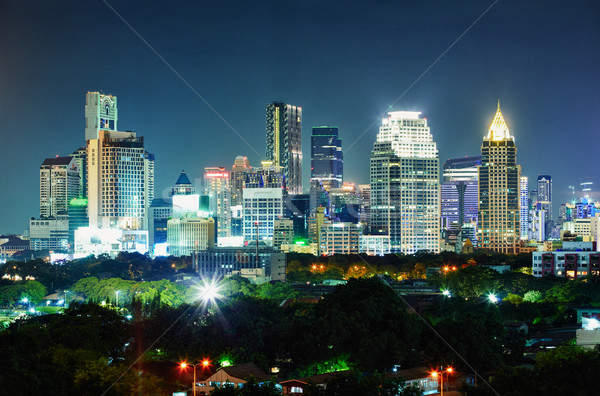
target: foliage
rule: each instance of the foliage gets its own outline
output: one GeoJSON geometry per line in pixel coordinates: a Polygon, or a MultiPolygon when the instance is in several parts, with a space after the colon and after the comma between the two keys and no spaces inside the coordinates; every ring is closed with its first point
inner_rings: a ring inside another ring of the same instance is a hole
{"type": "Polygon", "coordinates": [[[0,287],[0,305],[13,305],[25,298],[26,298],[32,303],[36,304],[42,301],[43,298],[47,293],[46,287],[38,281],[17,282],[16,284],[0,287]]]}
{"type": "Polygon", "coordinates": [[[419,387],[413,386],[406,386],[403,380],[399,378],[394,378],[377,373],[371,374],[363,374],[355,370],[351,370],[334,377],[327,382],[326,387],[322,387],[318,385],[309,386],[304,392],[306,396],[334,396],[353,395],[376,396],[420,396],[423,394],[419,387]]]}
{"type": "Polygon", "coordinates": [[[282,394],[277,387],[277,384],[273,382],[265,382],[259,384],[257,380],[253,378],[248,378],[246,383],[241,387],[236,387],[232,385],[225,385],[222,387],[215,389],[209,394],[215,396],[279,396],[282,394]]]}
{"type": "Polygon", "coordinates": [[[527,292],[526,292],[523,297],[523,301],[528,302],[532,302],[534,303],[542,301],[543,297],[543,293],[537,290],[531,290],[527,292]]]}
{"type": "Polygon", "coordinates": [[[419,342],[420,328],[415,318],[407,314],[406,308],[392,290],[375,277],[367,279],[352,279],[343,287],[336,288],[335,292],[327,296],[314,307],[314,317],[299,317],[294,324],[301,330],[298,335],[302,338],[295,341],[291,348],[297,348],[295,352],[299,361],[308,362],[329,360],[338,356],[347,354],[358,367],[365,370],[388,369],[395,364],[412,361],[419,342]]]}

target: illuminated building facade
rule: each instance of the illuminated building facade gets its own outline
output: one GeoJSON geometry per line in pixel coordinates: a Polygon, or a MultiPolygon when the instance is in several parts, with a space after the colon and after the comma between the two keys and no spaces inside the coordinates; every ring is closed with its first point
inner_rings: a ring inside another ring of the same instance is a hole
{"type": "Polygon", "coordinates": [[[247,174],[251,172],[252,170],[247,157],[243,156],[237,156],[235,159],[234,164],[230,173],[230,188],[231,206],[242,205],[243,201],[243,197],[242,192],[246,178],[247,174]]]}
{"type": "Polygon", "coordinates": [[[520,237],[520,199],[519,186],[521,170],[516,159],[517,150],[513,136],[511,136],[498,104],[498,108],[487,135],[483,140],[482,149],[482,164],[479,168],[479,227],[478,231],[480,247],[503,253],[518,253],[518,249],[520,237]]]}
{"type": "Polygon", "coordinates": [[[338,188],[342,187],[343,177],[343,162],[342,141],[338,137],[338,128],[331,126],[312,127],[311,146],[311,181],[315,180],[319,180],[325,189],[338,188]]]}
{"type": "Polygon", "coordinates": [[[286,244],[291,245],[294,239],[294,225],[292,219],[275,219],[274,222],[273,247],[275,251],[279,251],[282,244],[286,244]]]}
{"type": "Polygon", "coordinates": [[[146,211],[154,196],[154,156],[145,151],[143,137],[137,137],[134,132],[105,131],[101,129],[98,133],[98,138],[88,140],[87,148],[88,170],[88,208],[90,227],[107,228],[116,228],[134,230],[145,229],[146,211]]]}
{"type": "Polygon", "coordinates": [[[30,250],[62,250],[67,251],[69,247],[69,224],[68,215],[38,219],[31,219],[29,224],[30,240],[30,250]]]}
{"type": "Polygon", "coordinates": [[[545,233],[548,237],[551,233],[553,224],[552,207],[552,179],[550,175],[539,175],[537,179],[537,199],[538,209],[545,211],[545,222],[544,226],[545,230],[545,233]]]}
{"type": "Polygon", "coordinates": [[[447,160],[443,166],[443,180],[440,187],[441,201],[440,207],[441,211],[441,229],[458,231],[461,235],[462,240],[470,239],[473,245],[477,245],[476,233],[470,232],[477,228],[478,200],[478,173],[477,168],[481,163],[481,156],[456,158],[447,160]]]}
{"type": "Polygon", "coordinates": [[[256,168],[247,173],[244,181],[243,188],[286,188],[286,179],[279,166],[274,165],[272,161],[261,161],[261,167],[256,168]]]}
{"type": "Polygon", "coordinates": [[[60,214],[65,215],[67,214],[69,202],[74,198],[79,197],[80,187],[79,171],[75,159],[71,157],[46,158],[40,167],[40,217],[54,217],[60,214]]]}
{"type": "MultiPolygon", "coordinates": [[[[529,196],[528,181],[528,177],[522,176],[520,179],[520,239],[525,240],[530,239],[529,231],[529,196]]],[[[535,239],[539,241],[539,239],[531,238],[531,239],[535,239]]]]}
{"type": "Polygon", "coordinates": [[[290,194],[302,194],[302,152],[301,139],[302,131],[301,127],[302,115],[302,108],[279,102],[274,102],[266,106],[266,156],[268,160],[272,161],[274,165],[281,168],[286,178],[286,185],[290,194]]]}
{"type": "Polygon", "coordinates": [[[245,243],[251,243],[257,240],[264,242],[268,245],[273,245],[274,225],[275,220],[282,219],[284,214],[284,188],[244,188],[243,193],[243,211],[242,215],[243,227],[243,235],[245,243]]]}
{"type": "Polygon", "coordinates": [[[209,205],[210,211],[217,221],[217,237],[226,237],[230,236],[231,222],[230,195],[229,172],[223,167],[206,167],[204,177],[204,192],[209,198],[209,205]]]}
{"type": "Polygon", "coordinates": [[[600,252],[597,251],[596,242],[563,242],[561,251],[536,251],[532,252],[532,272],[534,277],[541,277],[551,275],[559,277],[578,278],[593,275],[600,275],[600,252]]]}
{"type": "Polygon", "coordinates": [[[411,254],[421,250],[439,253],[440,226],[439,221],[440,212],[439,201],[439,163],[437,146],[433,139],[426,119],[419,117],[421,112],[398,111],[389,113],[388,117],[382,120],[382,124],[371,154],[370,165],[370,232],[376,235],[390,235],[390,251],[411,254]]]}
{"type": "Polygon", "coordinates": [[[339,254],[358,254],[359,250],[359,243],[360,229],[358,225],[354,223],[349,223],[341,222],[339,223],[332,223],[323,225],[320,230],[320,235],[321,253],[328,255],[339,254]]]}
{"type": "Polygon", "coordinates": [[[68,155],[74,158],[79,172],[79,183],[80,187],[79,191],[78,198],[87,198],[87,151],[85,146],[76,150],[72,153],[68,155]]]}
{"type": "Polygon", "coordinates": [[[167,221],[167,243],[169,247],[169,255],[182,256],[191,255],[192,253],[204,250],[215,245],[215,224],[212,218],[174,218],[167,221]]]}
{"type": "Polygon", "coordinates": [[[98,92],[89,92],[86,94],[85,115],[85,137],[86,141],[99,138],[99,131],[103,130],[110,131],[117,131],[117,123],[118,117],[117,100],[116,96],[101,94],[98,92]]]}
{"type": "Polygon", "coordinates": [[[74,244],[75,238],[74,239],[75,230],[81,227],[89,227],[89,220],[87,212],[88,206],[88,200],[85,198],[74,198],[70,201],[68,209],[69,229],[69,246],[71,250],[74,248],[74,244]]]}

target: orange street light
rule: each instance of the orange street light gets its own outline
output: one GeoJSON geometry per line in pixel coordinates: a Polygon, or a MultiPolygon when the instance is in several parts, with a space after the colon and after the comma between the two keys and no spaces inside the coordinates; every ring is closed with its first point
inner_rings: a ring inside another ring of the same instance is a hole
{"type": "Polygon", "coordinates": [[[204,359],[200,362],[195,364],[191,364],[186,362],[182,362],[180,363],[180,367],[181,369],[185,369],[189,366],[193,367],[193,396],[196,396],[196,367],[200,365],[204,368],[208,368],[210,364],[210,360],[208,359],[204,359]]]}
{"type": "Polygon", "coordinates": [[[441,388],[440,396],[443,396],[444,391],[443,384],[443,375],[446,374],[448,375],[454,372],[452,367],[449,367],[444,370],[442,370],[438,373],[437,371],[433,371],[431,374],[432,379],[433,378],[437,378],[439,375],[440,381],[440,390],[441,388]]]}

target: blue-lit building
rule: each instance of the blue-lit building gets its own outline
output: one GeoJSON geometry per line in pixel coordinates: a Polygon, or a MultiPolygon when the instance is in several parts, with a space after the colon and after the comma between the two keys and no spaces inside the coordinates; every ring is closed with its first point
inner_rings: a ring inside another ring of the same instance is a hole
{"type": "Polygon", "coordinates": [[[481,156],[471,156],[465,157],[450,159],[445,162],[443,168],[443,181],[441,185],[441,230],[461,232],[461,236],[462,240],[470,239],[473,245],[477,246],[477,238],[476,234],[478,214],[478,172],[477,168],[481,163],[481,156]]]}
{"type": "Polygon", "coordinates": [[[342,187],[343,177],[343,154],[341,146],[342,142],[338,137],[338,128],[331,126],[312,127],[311,146],[311,181],[316,180],[320,181],[325,189],[338,188],[342,187]]]}

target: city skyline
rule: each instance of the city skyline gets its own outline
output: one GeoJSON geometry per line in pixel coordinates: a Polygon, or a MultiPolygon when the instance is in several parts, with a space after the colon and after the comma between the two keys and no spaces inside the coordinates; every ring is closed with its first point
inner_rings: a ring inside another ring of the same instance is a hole
{"type": "Polygon", "coordinates": [[[109,3],[118,14],[105,4],[62,3],[71,12],[43,2],[4,5],[0,18],[0,35],[9,39],[0,42],[0,114],[3,120],[0,165],[6,171],[0,179],[0,233],[22,233],[29,218],[37,216],[39,205],[39,165],[46,157],[66,156],[85,144],[84,93],[97,90],[119,97],[119,131],[131,130],[144,137],[147,150],[156,155],[156,198],[164,195],[183,168],[193,181],[201,179],[205,166],[230,166],[238,155],[247,156],[253,168],[264,159],[264,105],[279,100],[303,107],[303,180],[306,193],[310,176],[310,129],[317,125],[337,125],[344,144],[345,180],[360,184],[368,183],[369,155],[381,119],[389,111],[422,111],[438,144],[440,163],[450,158],[477,155],[494,113],[497,98],[519,147],[519,162],[530,181],[541,175],[552,175],[554,206],[570,199],[569,185],[578,185],[581,178],[596,178],[599,159],[593,149],[599,99],[595,94],[599,80],[595,67],[599,59],[597,44],[600,34],[593,21],[598,9],[592,2],[579,1],[576,6],[554,2],[542,10],[534,5],[507,1],[497,3],[444,55],[444,51],[492,4],[436,3],[432,8],[421,5],[384,4],[375,6],[340,7],[336,4],[284,4],[276,11],[265,5],[178,5],[165,9],[153,3],[109,3]],[[268,34],[284,29],[299,44],[297,59],[277,49],[280,40],[268,34]],[[101,36],[108,49],[104,53],[84,39],[90,23],[104,23],[101,36]],[[182,76],[217,113],[212,112],[173,71],[182,76]],[[120,19],[119,14],[154,49],[155,53],[120,19]],[[408,13],[415,16],[409,20],[392,16],[408,13]],[[247,35],[229,31],[238,25],[247,35]],[[275,22],[261,30],[267,19],[275,22]],[[169,70],[157,53],[174,69],[169,70]],[[404,97],[403,92],[419,79],[404,97]],[[427,72],[440,55],[444,56],[427,72]]]}

